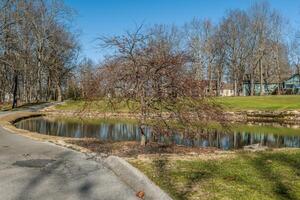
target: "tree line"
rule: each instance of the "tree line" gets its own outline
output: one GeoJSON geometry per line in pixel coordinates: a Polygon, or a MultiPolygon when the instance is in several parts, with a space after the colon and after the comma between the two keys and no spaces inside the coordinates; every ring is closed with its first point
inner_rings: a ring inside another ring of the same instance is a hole
{"type": "MultiPolygon", "coordinates": [[[[151,96],[155,99],[171,99],[175,97],[194,96],[220,95],[223,83],[231,83],[235,95],[241,95],[243,82],[248,81],[250,85],[251,95],[255,95],[254,84],[274,83],[278,84],[277,94],[282,93],[281,82],[293,73],[300,73],[300,51],[299,38],[296,31],[289,29],[287,21],[281,13],[271,8],[267,2],[257,3],[245,10],[237,9],[228,11],[217,24],[208,19],[202,20],[196,18],[182,26],[168,25],[137,26],[135,30],[128,31],[121,35],[105,37],[101,36],[98,41],[99,47],[109,49],[109,54],[99,63],[95,64],[88,59],[78,60],[80,49],[72,24],[74,12],[59,0],[0,0],[0,102],[12,100],[14,108],[18,101],[25,102],[32,102],[67,99],[67,98],[82,99],[93,97],[116,97],[147,98],[151,96]]],[[[139,99],[140,103],[147,104],[147,100],[139,99]]],[[[265,94],[262,86],[259,95],[265,94]]]]}
{"type": "Polygon", "coordinates": [[[277,94],[282,93],[281,82],[292,73],[299,73],[300,59],[299,38],[293,35],[289,39],[287,23],[278,11],[274,10],[266,3],[258,3],[246,10],[237,9],[228,11],[217,25],[210,20],[201,20],[196,18],[182,26],[154,25],[150,26],[141,25],[132,30],[116,36],[102,36],[98,38],[98,45],[109,52],[100,63],[95,64],[89,58],[78,61],[79,45],[71,25],[73,15],[73,11],[64,5],[62,1],[56,0],[1,0],[0,15],[0,101],[12,100],[14,108],[19,100],[24,103],[54,100],[71,99],[83,99],[90,103],[104,98],[112,108],[120,101],[126,102],[132,111],[138,114],[140,131],[143,137],[142,144],[145,144],[144,125],[149,125],[149,119],[154,132],[169,134],[173,124],[189,136],[201,131],[201,125],[214,121],[226,125],[226,118],[222,110],[209,96],[220,95],[221,89],[224,82],[231,83],[235,95],[241,95],[243,82],[248,81],[250,85],[250,94],[254,95],[254,85],[260,83],[260,95],[264,95],[263,84],[268,83],[278,83],[277,94]]]}
{"type": "Polygon", "coordinates": [[[73,11],[65,6],[62,1],[56,0],[49,1],[43,0],[1,0],[0,5],[0,99],[1,102],[9,100],[13,101],[13,107],[17,107],[17,102],[21,101],[25,103],[54,100],[62,101],[63,96],[62,91],[67,81],[69,72],[76,67],[76,60],[79,48],[75,34],[71,32],[70,25],[73,15],[73,11]]]}
{"type": "MultiPolygon", "coordinates": [[[[264,95],[264,84],[274,83],[278,85],[276,93],[280,95],[283,91],[281,83],[292,74],[300,72],[299,35],[288,26],[288,22],[281,13],[271,8],[267,2],[253,4],[248,10],[235,9],[227,11],[224,17],[216,24],[209,19],[201,20],[196,18],[182,26],[155,25],[151,26],[138,26],[134,31],[128,31],[124,34],[110,37],[100,37],[100,47],[109,49],[113,53],[106,55],[106,59],[99,64],[93,66],[92,61],[83,61],[77,77],[86,77],[88,71],[98,69],[98,73],[90,73],[90,79],[102,79],[102,86],[93,91],[92,95],[110,95],[114,96],[126,90],[126,95],[136,93],[154,94],[157,89],[160,95],[171,94],[174,89],[173,94],[180,95],[180,93],[189,91],[196,95],[198,89],[198,95],[215,95],[219,96],[224,82],[231,84],[235,96],[241,95],[244,81],[250,84],[250,95],[255,95],[255,83],[260,85],[259,95],[264,95]],[[187,89],[188,85],[187,80],[197,83],[197,87],[187,89]],[[178,87],[185,88],[181,91],[177,91],[178,87]]],[[[80,90],[77,94],[87,95],[92,89],[87,87],[88,83],[82,83],[80,90]]],[[[75,81],[78,83],[84,82],[84,79],[75,81]]]]}

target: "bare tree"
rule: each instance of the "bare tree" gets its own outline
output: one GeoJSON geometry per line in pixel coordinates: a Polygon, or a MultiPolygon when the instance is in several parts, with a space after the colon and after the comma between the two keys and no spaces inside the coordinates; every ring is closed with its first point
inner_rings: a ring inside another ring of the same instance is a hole
{"type": "Polygon", "coordinates": [[[176,29],[163,26],[156,26],[144,32],[141,26],[132,32],[128,32],[124,35],[120,36],[102,38],[102,46],[113,48],[115,53],[111,56],[102,69],[102,73],[107,73],[103,81],[106,85],[108,91],[115,91],[108,96],[116,98],[119,97],[124,100],[138,102],[139,106],[138,108],[140,127],[142,138],[141,144],[145,146],[146,140],[143,127],[151,121],[151,125],[161,132],[165,130],[171,131],[171,127],[168,123],[176,121],[186,125],[187,129],[191,132],[195,131],[196,124],[203,124],[207,119],[219,120],[223,116],[220,109],[211,102],[204,98],[204,90],[201,90],[201,86],[189,68],[190,58],[186,52],[180,48],[180,38],[176,29]]]}
{"type": "Polygon", "coordinates": [[[249,55],[251,55],[251,46],[249,46],[249,39],[250,39],[248,34],[250,30],[250,26],[249,25],[250,21],[245,11],[235,10],[234,11],[230,11],[221,24],[219,28],[219,34],[222,42],[224,43],[223,46],[225,49],[225,62],[228,67],[228,71],[230,78],[233,82],[234,88],[234,94],[236,95],[240,94],[241,88],[243,81],[246,69],[246,63],[248,60],[249,55]]]}
{"type": "Polygon", "coordinates": [[[0,45],[1,49],[0,60],[1,69],[0,73],[2,78],[1,83],[2,87],[1,94],[3,100],[8,96],[12,96],[13,102],[13,107],[17,107],[17,100],[24,102],[41,101],[49,99],[49,91],[55,91],[57,99],[61,100],[61,86],[63,79],[67,79],[67,72],[73,68],[70,63],[76,61],[76,52],[78,52],[78,46],[74,34],[69,31],[67,17],[71,16],[69,9],[64,6],[61,1],[28,0],[10,0],[1,2],[0,18],[1,18],[0,45]]]}
{"type": "Polygon", "coordinates": [[[216,47],[215,40],[215,36],[216,28],[210,20],[206,20],[202,21],[194,18],[191,22],[185,25],[185,32],[187,36],[187,43],[189,54],[191,58],[192,69],[196,77],[196,79],[201,80],[205,79],[208,80],[208,90],[211,95],[212,92],[213,66],[216,58],[215,45],[216,47]]]}

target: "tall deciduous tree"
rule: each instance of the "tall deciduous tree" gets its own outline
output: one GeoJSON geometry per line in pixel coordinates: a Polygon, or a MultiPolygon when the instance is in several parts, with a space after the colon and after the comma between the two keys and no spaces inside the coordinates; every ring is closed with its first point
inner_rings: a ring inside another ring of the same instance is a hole
{"type": "Polygon", "coordinates": [[[0,52],[1,78],[1,96],[2,100],[12,97],[13,107],[17,106],[18,99],[23,102],[42,101],[48,100],[51,96],[58,100],[62,100],[62,84],[68,76],[68,72],[74,67],[72,63],[76,58],[78,47],[74,34],[70,32],[68,26],[69,18],[72,14],[68,8],[64,6],[62,2],[58,0],[51,1],[39,0],[9,0],[1,2],[0,18],[2,23],[0,27],[0,52]]]}

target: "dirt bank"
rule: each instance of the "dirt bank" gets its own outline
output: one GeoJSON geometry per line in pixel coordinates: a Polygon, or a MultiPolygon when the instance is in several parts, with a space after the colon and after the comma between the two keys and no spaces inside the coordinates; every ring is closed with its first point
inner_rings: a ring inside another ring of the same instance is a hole
{"type": "MultiPolygon", "coordinates": [[[[265,111],[249,110],[247,111],[243,111],[225,112],[226,115],[230,122],[250,123],[253,122],[263,122],[270,123],[275,122],[284,124],[299,125],[300,123],[300,111],[265,111]]],[[[48,115],[61,116],[70,117],[79,116],[83,118],[123,118],[132,119],[139,118],[139,114],[135,113],[108,113],[110,112],[105,113],[96,111],[83,111],[61,110],[55,109],[55,106],[52,106],[42,110],[43,113],[48,115]]]]}
{"type": "Polygon", "coordinates": [[[286,124],[300,124],[300,111],[260,111],[248,110],[250,111],[246,111],[228,112],[226,113],[228,118],[231,120],[229,121],[246,123],[253,122],[276,122],[286,124]]]}

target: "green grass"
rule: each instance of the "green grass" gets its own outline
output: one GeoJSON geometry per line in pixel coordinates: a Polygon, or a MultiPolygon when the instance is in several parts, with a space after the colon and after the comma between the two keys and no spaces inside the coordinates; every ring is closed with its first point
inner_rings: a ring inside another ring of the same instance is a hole
{"type": "Polygon", "coordinates": [[[16,108],[12,109],[12,103],[4,102],[6,103],[0,104],[0,111],[8,111],[17,110],[30,108],[30,107],[43,104],[48,103],[46,102],[40,102],[28,103],[24,103],[17,106],[16,108]]]}
{"type": "MultiPolygon", "coordinates": [[[[254,110],[264,111],[287,110],[300,110],[300,95],[289,95],[283,96],[258,96],[236,97],[225,97],[215,98],[216,102],[221,104],[227,110],[233,111],[254,110]]],[[[138,103],[135,102],[117,101],[113,104],[108,103],[108,101],[104,100],[97,101],[86,103],[83,101],[66,101],[65,104],[57,105],[56,108],[60,110],[73,110],[78,111],[86,109],[87,110],[102,112],[118,112],[122,113],[138,111],[139,107],[138,103]]]]}
{"type": "Polygon", "coordinates": [[[126,124],[136,124],[138,123],[136,119],[126,118],[107,118],[109,117],[103,118],[82,118],[77,116],[71,117],[73,118],[64,116],[60,117],[47,116],[44,118],[48,118],[46,119],[51,120],[59,122],[76,123],[84,124],[89,125],[109,124],[117,124],[121,123],[126,124]]]}
{"type": "Polygon", "coordinates": [[[59,110],[74,111],[91,111],[104,112],[102,113],[109,112],[118,112],[123,113],[132,112],[138,109],[138,105],[136,103],[132,102],[121,101],[115,102],[112,104],[105,100],[100,100],[98,101],[87,102],[83,101],[67,101],[63,104],[55,106],[57,107],[55,108],[59,110]]]}
{"type": "Polygon", "coordinates": [[[225,97],[217,98],[216,101],[220,103],[228,110],[235,110],[233,111],[240,110],[268,110],[272,111],[277,110],[300,110],[300,95],[288,95],[284,96],[258,96],[236,97],[225,97]]]}
{"type": "Polygon", "coordinates": [[[1,103],[0,106],[0,111],[5,111],[10,110],[12,105],[9,103],[1,103]]]}
{"type": "Polygon", "coordinates": [[[246,199],[265,199],[300,199],[300,150],[285,150],[285,151],[254,153],[237,153],[237,156],[233,157],[210,160],[178,160],[161,158],[150,161],[134,160],[130,161],[133,165],[145,173],[151,179],[174,198],[179,200],[188,199],[246,199]]]}

